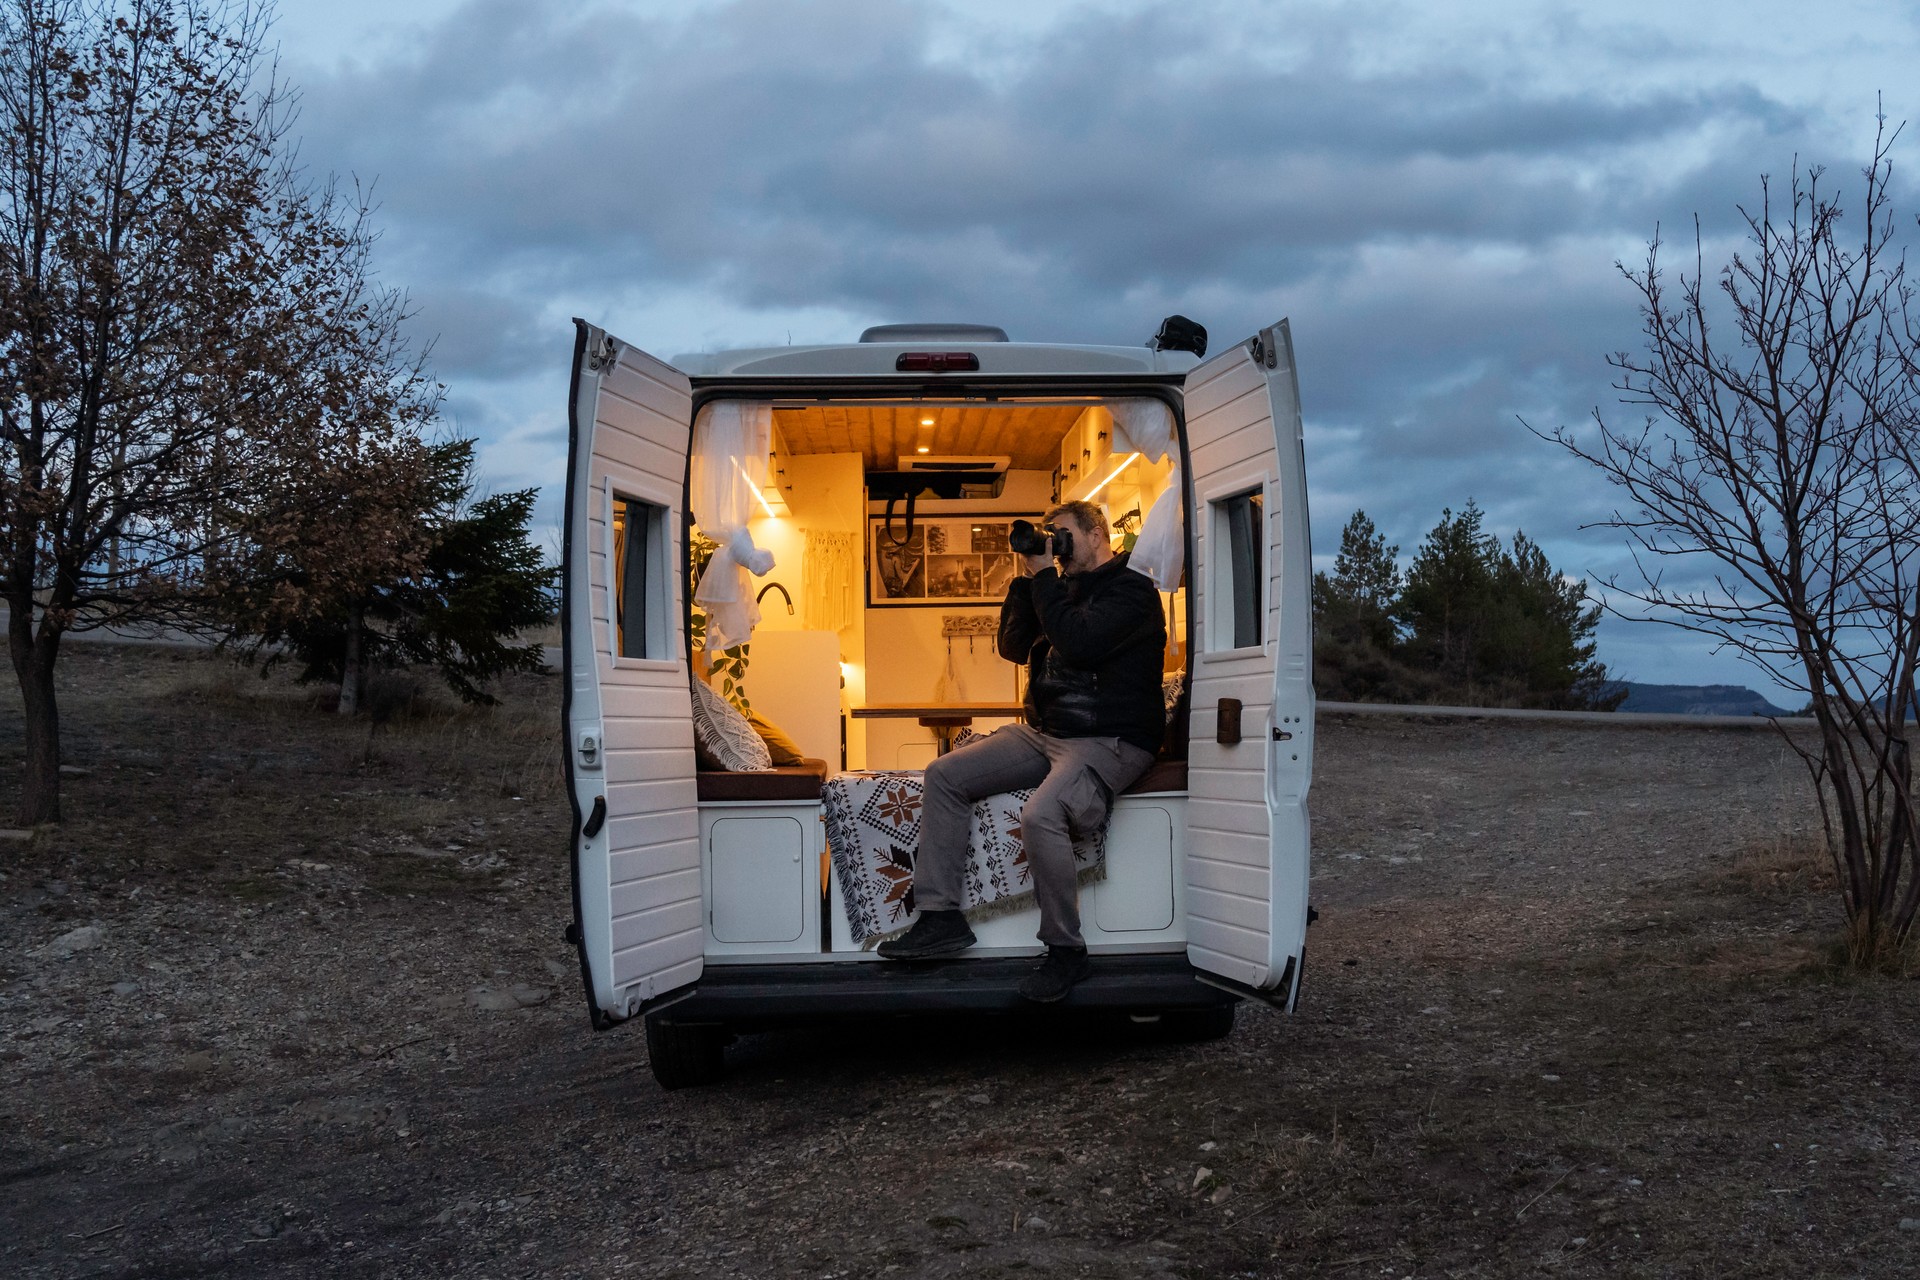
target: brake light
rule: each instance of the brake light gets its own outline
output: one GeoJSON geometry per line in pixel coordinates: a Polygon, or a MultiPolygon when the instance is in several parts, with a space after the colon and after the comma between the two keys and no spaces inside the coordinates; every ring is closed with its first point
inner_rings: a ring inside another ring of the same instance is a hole
{"type": "Polygon", "coordinates": [[[896,360],[896,371],[908,371],[941,373],[953,371],[976,371],[980,368],[978,354],[962,351],[958,352],[909,352],[900,354],[896,360]]]}

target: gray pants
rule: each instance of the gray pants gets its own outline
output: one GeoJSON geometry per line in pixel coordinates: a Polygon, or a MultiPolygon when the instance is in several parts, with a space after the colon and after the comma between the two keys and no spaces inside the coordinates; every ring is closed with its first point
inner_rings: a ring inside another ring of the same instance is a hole
{"type": "Polygon", "coordinates": [[[964,881],[972,804],[988,796],[1021,788],[1038,787],[1022,811],[1021,834],[1041,915],[1039,939],[1049,945],[1082,947],[1072,833],[1091,833],[1107,820],[1112,798],[1147,771],[1154,759],[1148,752],[1114,738],[1056,738],[1024,725],[1010,725],[933,761],[926,770],[919,849],[914,870],[916,906],[922,910],[959,910],[964,904],[964,881]]]}

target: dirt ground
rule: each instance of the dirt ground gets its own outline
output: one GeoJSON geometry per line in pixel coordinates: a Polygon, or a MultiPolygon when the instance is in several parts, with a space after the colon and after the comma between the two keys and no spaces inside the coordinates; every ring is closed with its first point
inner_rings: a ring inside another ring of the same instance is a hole
{"type": "MultiPolygon", "coordinates": [[[[1810,846],[1804,775],[1769,733],[1338,717],[1321,721],[1314,796],[1316,906],[1302,1007],[1293,1017],[1246,1005],[1225,1042],[1175,1045],[1129,1025],[923,1022],[750,1037],[733,1048],[725,1086],[666,1094],[652,1081],[638,1027],[592,1033],[567,946],[566,809],[557,778],[557,679],[528,679],[490,714],[433,707],[370,726],[318,714],[306,692],[187,653],[75,647],[63,659],[67,824],[0,849],[0,1274],[11,1276],[812,1276],[1852,1277],[1920,1275],[1920,981],[1846,978],[1832,968],[1838,909],[1810,846]]],[[[18,696],[0,696],[0,796],[15,793],[21,756],[18,696]]]]}

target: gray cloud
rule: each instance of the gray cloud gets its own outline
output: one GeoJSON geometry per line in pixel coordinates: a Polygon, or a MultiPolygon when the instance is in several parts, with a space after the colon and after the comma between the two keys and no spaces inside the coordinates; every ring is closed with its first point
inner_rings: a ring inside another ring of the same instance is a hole
{"type": "MultiPolygon", "coordinates": [[[[1613,500],[1517,420],[1551,427],[1612,403],[1605,352],[1636,344],[1635,300],[1611,263],[1637,257],[1656,224],[1728,237],[1761,172],[1832,157],[1836,177],[1857,168],[1818,102],[1771,77],[1728,69],[1712,41],[1565,20],[1461,50],[1380,56],[1402,11],[1384,7],[1291,10],[1283,38],[1243,3],[1070,14],[1030,36],[948,38],[965,11],[851,0],[740,0],[683,13],[610,5],[561,11],[511,0],[474,0],[397,54],[322,70],[289,51],[305,89],[307,152],[321,166],[381,177],[392,276],[405,273],[465,421],[517,442],[505,455],[526,459],[558,422],[569,307],[619,327],[662,297],[694,299],[678,332],[639,335],[670,351],[700,344],[721,315],[768,318],[721,342],[766,340],[792,314],[990,320],[1032,339],[1138,343],[1168,311],[1195,315],[1223,342],[1291,314],[1300,351],[1320,549],[1330,553],[1348,512],[1363,505],[1408,549],[1445,507],[1477,496],[1502,534],[1523,525],[1561,561],[1616,559],[1618,541],[1577,530],[1613,500]],[[546,424],[529,422],[533,386],[553,394],[546,424]]],[[[502,480],[553,484],[555,473],[502,480]]]]}

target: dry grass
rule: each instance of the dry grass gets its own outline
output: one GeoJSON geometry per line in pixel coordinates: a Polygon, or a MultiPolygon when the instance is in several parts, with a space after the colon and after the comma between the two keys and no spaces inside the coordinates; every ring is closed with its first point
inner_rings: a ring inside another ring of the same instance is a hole
{"type": "MultiPolygon", "coordinates": [[[[518,676],[502,682],[498,707],[468,707],[421,675],[385,675],[371,689],[373,713],[345,719],[332,712],[332,690],[298,683],[284,665],[264,675],[211,655],[161,650],[78,650],[62,663],[66,758],[87,771],[62,781],[66,823],[38,838],[33,856],[56,874],[176,882],[187,876],[242,899],[277,898],[316,878],[325,893],[435,894],[493,889],[518,874],[520,842],[563,791],[557,676],[518,676]]],[[[0,787],[10,787],[19,756],[0,757],[0,787]]]]}
{"type": "Polygon", "coordinates": [[[1811,893],[1833,892],[1838,887],[1831,857],[1818,837],[1799,835],[1779,835],[1749,843],[1739,848],[1722,874],[1726,886],[1779,899],[1792,898],[1811,893]]]}

